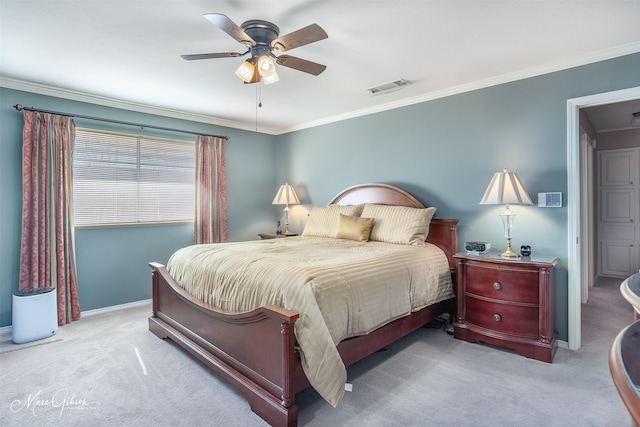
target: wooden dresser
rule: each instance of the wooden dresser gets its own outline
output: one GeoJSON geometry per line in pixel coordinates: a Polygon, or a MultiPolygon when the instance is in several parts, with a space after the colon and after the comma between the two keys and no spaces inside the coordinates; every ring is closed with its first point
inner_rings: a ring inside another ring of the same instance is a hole
{"type": "Polygon", "coordinates": [[[457,314],[454,325],[454,337],[469,342],[482,342],[514,350],[524,356],[546,362],[551,363],[557,349],[557,333],[555,329],[555,269],[559,259],[551,257],[525,257],[513,260],[502,259],[498,254],[490,254],[475,256],[463,254],[456,254],[457,274],[457,314]]]}

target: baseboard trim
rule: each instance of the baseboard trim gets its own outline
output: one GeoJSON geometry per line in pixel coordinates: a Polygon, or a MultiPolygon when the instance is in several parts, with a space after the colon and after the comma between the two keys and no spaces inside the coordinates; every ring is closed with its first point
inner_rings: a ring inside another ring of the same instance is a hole
{"type": "MultiPolygon", "coordinates": [[[[142,300],[133,302],[116,305],[102,308],[85,311],[81,311],[81,317],[88,317],[120,310],[124,309],[137,307],[142,306],[147,304],[151,304],[152,300],[147,298],[146,300],[142,300]]],[[[0,333],[8,333],[12,332],[12,326],[10,325],[8,326],[0,327],[0,333]]]]}
{"type": "Polygon", "coordinates": [[[151,304],[152,300],[150,299],[143,300],[112,306],[91,310],[81,312],[81,317],[88,317],[96,315],[129,308],[132,308],[145,305],[147,304],[151,304]]]}
{"type": "Polygon", "coordinates": [[[569,349],[569,345],[568,341],[566,341],[558,340],[557,343],[558,343],[558,347],[561,348],[565,349],[569,349]]]}

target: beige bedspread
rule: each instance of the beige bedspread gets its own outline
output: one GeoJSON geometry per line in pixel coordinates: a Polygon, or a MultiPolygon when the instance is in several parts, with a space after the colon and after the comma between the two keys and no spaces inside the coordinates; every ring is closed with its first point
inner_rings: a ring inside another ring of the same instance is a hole
{"type": "Polygon", "coordinates": [[[389,322],[431,304],[454,297],[447,259],[443,252],[434,245],[423,247],[324,238],[290,237],[291,238],[220,244],[196,245],[181,249],[172,255],[167,265],[168,271],[181,287],[196,297],[219,308],[239,312],[249,311],[267,304],[274,304],[301,314],[295,325],[295,332],[302,358],[303,368],[312,386],[334,407],[343,398],[346,370],[335,345],[345,338],[368,333],[389,322]]]}

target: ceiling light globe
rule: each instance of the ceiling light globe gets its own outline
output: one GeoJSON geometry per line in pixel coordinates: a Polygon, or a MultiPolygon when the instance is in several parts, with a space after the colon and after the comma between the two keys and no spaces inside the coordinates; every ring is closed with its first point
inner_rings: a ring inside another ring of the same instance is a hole
{"type": "Polygon", "coordinates": [[[261,76],[266,77],[271,75],[275,73],[275,65],[273,61],[268,55],[263,55],[259,57],[257,64],[259,72],[261,76]]]}
{"type": "Polygon", "coordinates": [[[262,77],[262,82],[266,85],[268,85],[276,82],[279,81],[279,77],[277,73],[277,72],[274,71],[271,75],[265,76],[262,77]]]}
{"type": "Polygon", "coordinates": [[[254,73],[254,69],[255,69],[254,65],[248,61],[244,61],[238,68],[235,73],[237,77],[248,83],[251,82],[254,73]]]}

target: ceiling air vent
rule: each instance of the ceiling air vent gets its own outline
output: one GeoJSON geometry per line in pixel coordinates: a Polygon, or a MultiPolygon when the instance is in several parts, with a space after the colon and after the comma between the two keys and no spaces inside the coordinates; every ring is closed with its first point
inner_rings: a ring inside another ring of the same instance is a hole
{"type": "Polygon", "coordinates": [[[408,81],[404,79],[400,79],[392,82],[383,84],[372,88],[367,89],[370,95],[371,96],[375,96],[384,94],[399,90],[408,85],[410,85],[408,81]]]}

